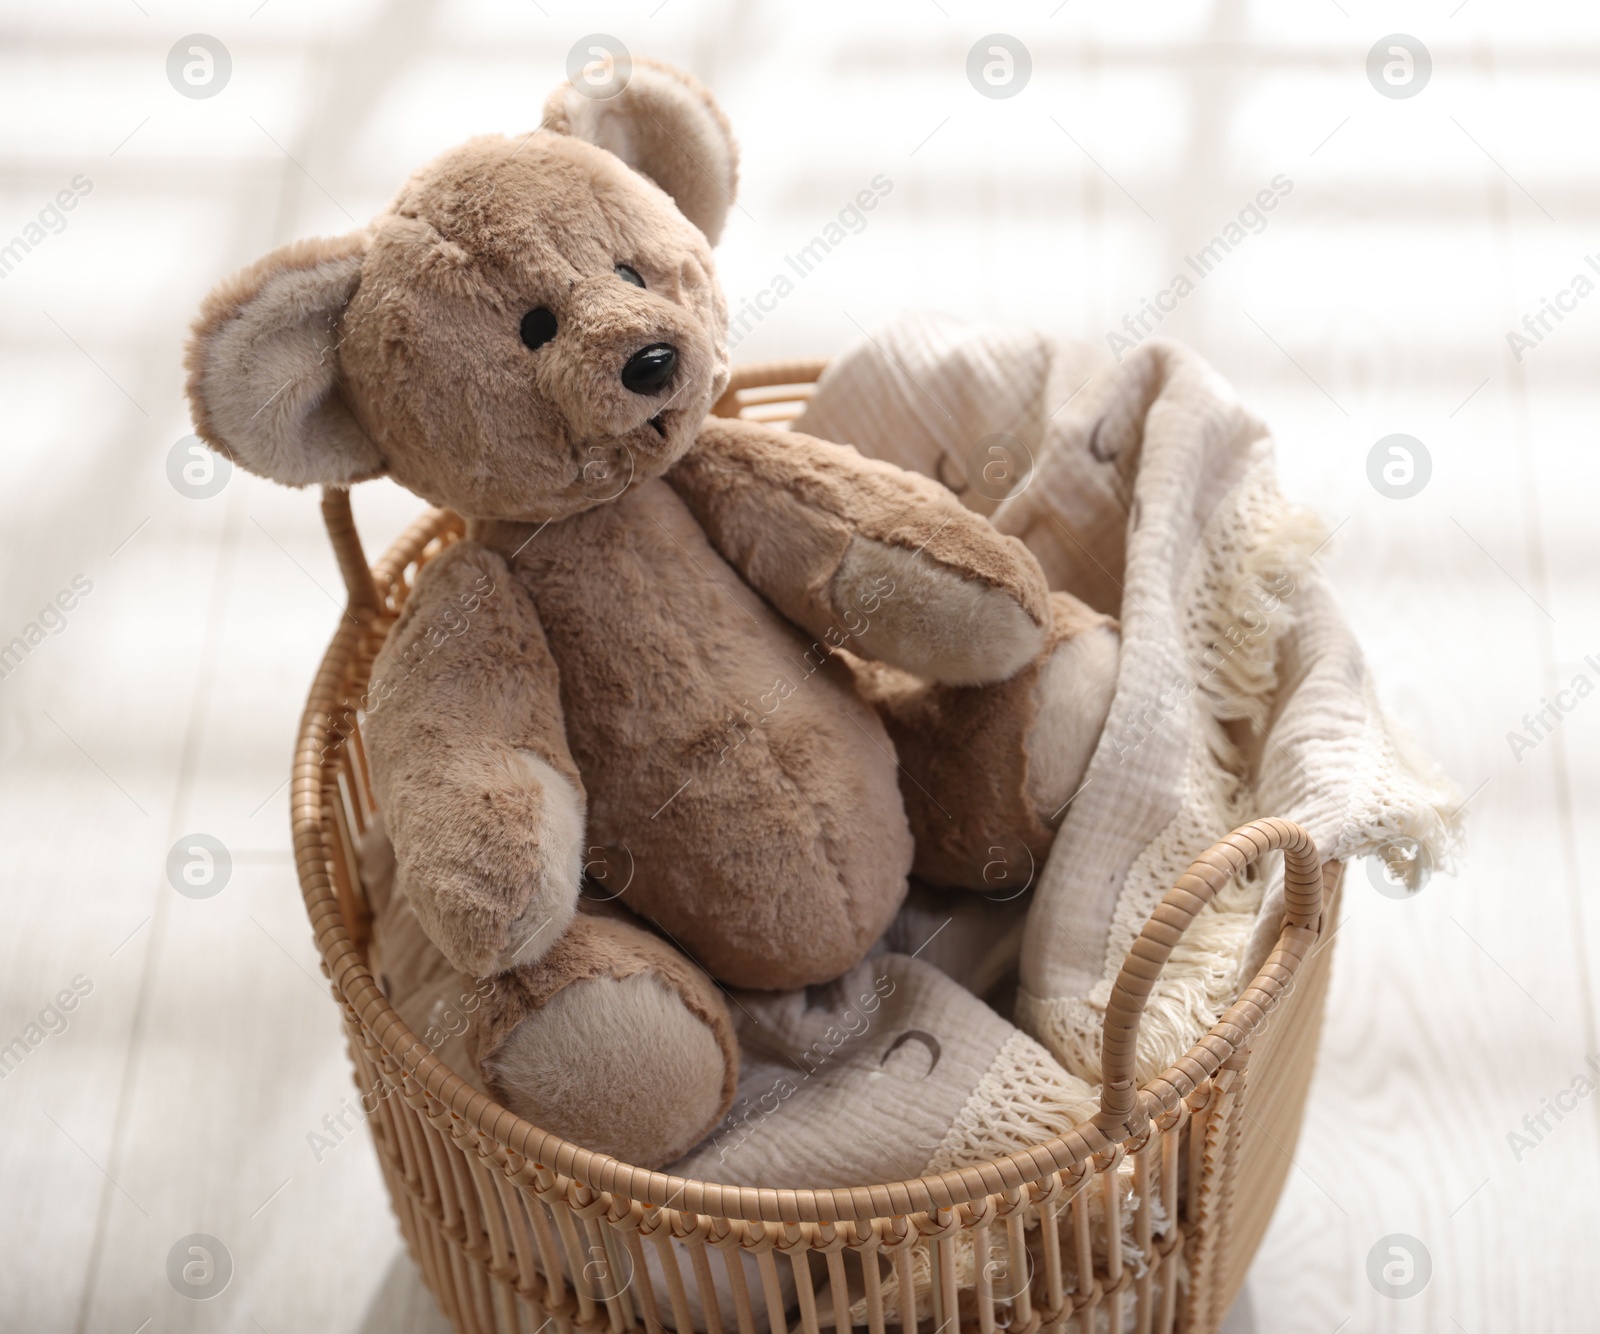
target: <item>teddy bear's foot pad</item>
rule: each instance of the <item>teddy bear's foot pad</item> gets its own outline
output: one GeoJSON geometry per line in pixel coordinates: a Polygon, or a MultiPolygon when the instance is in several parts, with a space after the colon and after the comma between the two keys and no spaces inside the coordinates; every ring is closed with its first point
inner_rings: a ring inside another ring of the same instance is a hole
{"type": "Polygon", "coordinates": [[[1051,621],[1043,649],[1029,665],[1005,682],[976,687],[932,684],[875,662],[854,665],[862,693],[875,703],[893,740],[901,767],[901,790],[917,847],[912,874],[933,884],[992,892],[1020,890],[1036,878],[1069,802],[1080,787],[1110,707],[1121,643],[1116,623],[1064,592],[1050,594],[1051,621]]]}
{"type": "Polygon", "coordinates": [[[580,914],[556,946],[535,964],[510,970],[495,979],[475,1053],[493,1094],[519,1115],[554,1134],[636,1165],[659,1166],[684,1152],[721,1119],[730,1104],[738,1073],[737,1048],[730,1019],[719,991],[705,974],[651,933],[621,918],[580,914]]]}

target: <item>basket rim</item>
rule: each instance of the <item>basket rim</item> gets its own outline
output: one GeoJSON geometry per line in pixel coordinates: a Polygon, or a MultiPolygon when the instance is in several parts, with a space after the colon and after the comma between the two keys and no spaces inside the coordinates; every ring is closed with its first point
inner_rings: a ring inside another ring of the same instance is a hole
{"type": "MultiPolygon", "coordinates": [[[[1225,1014],[1174,1065],[1136,1090],[1131,1077],[1118,1081],[1120,1114],[1101,1113],[1041,1143],[980,1163],[900,1181],[843,1187],[750,1187],[699,1180],[635,1166],[546,1132],[471,1086],[408,1028],[380,989],[350,931],[334,887],[326,795],[343,740],[336,721],[358,709],[368,681],[357,678],[354,661],[371,636],[386,632],[394,611],[394,589],[430,543],[463,528],[459,515],[432,508],[411,524],[369,572],[351,521],[348,490],[327,488],[322,507],[352,597],[314,678],[298,729],[291,789],[293,847],[303,898],[334,997],[411,1080],[465,1125],[507,1151],[590,1189],[658,1208],[760,1224],[870,1220],[948,1211],[991,1195],[1014,1192],[1063,1172],[1085,1175],[1098,1154],[1101,1167],[1142,1146],[1156,1117],[1164,1128],[1183,1115],[1184,1103],[1199,1104],[1221,1064],[1246,1047],[1268,1014],[1287,993],[1300,963],[1322,943],[1326,904],[1343,868],[1335,861],[1322,866],[1319,904],[1306,921],[1289,915],[1273,953],[1225,1014]]],[[[1212,891],[1192,882],[1204,856],[1158,907],[1124,965],[1121,989],[1147,936],[1173,941],[1212,891]]],[[[723,413],[739,388],[815,378],[823,362],[748,367],[730,385],[717,407],[723,413]]],[[[1122,1024],[1136,1034],[1142,994],[1123,1008],[1122,1024]]],[[[1158,963],[1142,984],[1146,993],[1160,972],[1158,963]]],[[[1131,1046],[1119,1062],[1132,1070],[1131,1046]]],[[[1263,821],[1296,830],[1285,821],[1263,821]]]]}

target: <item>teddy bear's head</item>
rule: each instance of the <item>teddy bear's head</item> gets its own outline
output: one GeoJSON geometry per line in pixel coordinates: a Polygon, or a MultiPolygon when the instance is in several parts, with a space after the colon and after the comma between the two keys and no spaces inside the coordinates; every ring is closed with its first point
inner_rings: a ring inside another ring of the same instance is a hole
{"type": "Polygon", "coordinates": [[[550,97],[541,128],[525,138],[475,138],[414,173],[385,212],[355,234],[285,246],[219,286],[203,306],[188,349],[188,393],[200,436],[250,470],[291,485],[336,484],[386,474],[423,498],[471,517],[543,521],[577,512],[619,494],[630,481],[660,474],[685,452],[727,381],[726,311],[709,252],[734,197],[737,152],[721,113],[697,82],[665,66],[638,61],[623,92],[598,102],[565,85],[550,97]]]}

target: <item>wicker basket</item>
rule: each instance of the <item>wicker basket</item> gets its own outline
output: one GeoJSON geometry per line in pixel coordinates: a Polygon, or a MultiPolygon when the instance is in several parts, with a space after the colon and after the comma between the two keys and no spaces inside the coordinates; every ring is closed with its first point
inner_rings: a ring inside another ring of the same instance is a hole
{"type": "MultiPolygon", "coordinates": [[[[298,874],[325,970],[343,1012],[355,1076],[391,1199],[409,1248],[444,1312],[461,1334],[625,1331],[693,1330],[690,1295],[711,1334],[797,1329],[814,1334],[839,1310],[877,1334],[889,1326],[931,1334],[998,1331],[1215,1331],[1233,1300],[1281,1190],[1301,1120],[1324,1007],[1330,952],[1320,934],[1339,884],[1339,865],[1320,866],[1308,836],[1287,821],[1260,821],[1215,844],[1170,891],[1127,956],[1105,1017],[1102,1110],[1069,1133],[1008,1157],[923,1179],[840,1189],[752,1189],[688,1180],[631,1166],[546,1133],[471,1088],[402,1023],[367,969],[370,916],[354,850],[375,809],[358,720],[371,665],[421,566],[462,532],[459,518],[442,510],[426,514],[369,570],[351,519],[348,491],[326,490],[322,509],[351,600],[311,690],[297,743],[291,799],[298,874]],[[1251,859],[1278,847],[1284,850],[1289,911],[1276,950],[1238,1000],[1180,1062],[1139,1090],[1132,1079],[1141,1007],[1176,940],[1211,896],[1251,859]],[[792,1266],[797,1307],[786,1309],[778,1266],[792,1266]],[[970,1265],[971,1286],[959,1285],[958,1247],[986,1262],[970,1265]],[[1132,1159],[1132,1197],[1114,1186],[1123,1159],[1132,1159]],[[1125,1228],[1149,1264],[1124,1256],[1125,1228]]],[[[715,411],[777,422],[796,416],[823,363],[754,366],[739,374],[715,411]]]]}

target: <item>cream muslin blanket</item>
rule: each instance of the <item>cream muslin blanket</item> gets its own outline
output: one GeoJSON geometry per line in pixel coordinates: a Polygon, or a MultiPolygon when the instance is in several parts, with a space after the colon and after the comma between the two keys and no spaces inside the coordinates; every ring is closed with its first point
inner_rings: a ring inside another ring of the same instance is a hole
{"type": "MultiPolygon", "coordinates": [[[[1279,494],[1269,432],[1200,356],[1177,342],[1152,339],[1114,365],[1091,349],[1020,330],[908,315],[876,331],[829,366],[795,429],[842,442],[943,481],[1037,555],[1050,583],[1121,619],[1122,653],[1109,721],[1037,881],[1023,947],[1016,1021],[1078,1077],[1097,1083],[1103,1013],[1123,958],[1154,907],[1197,854],[1241,823],[1272,814],[1299,821],[1328,860],[1382,853],[1394,865],[1450,867],[1458,843],[1454,788],[1385,719],[1360,652],[1314,559],[1327,539],[1320,521],[1279,494]]],[[[1150,999],[1140,1033],[1139,1077],[1146,1080],[1177,1059],[1204,1033],[1265,958],[1282,924],[1281,857],[1228,888],[1185,935],[1150,999]]]]}

